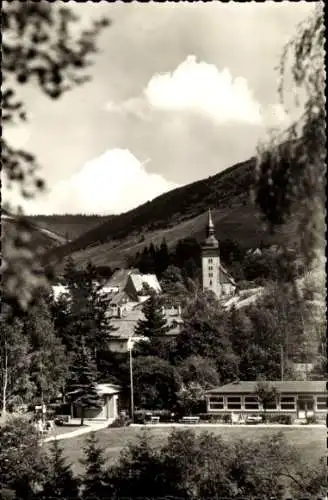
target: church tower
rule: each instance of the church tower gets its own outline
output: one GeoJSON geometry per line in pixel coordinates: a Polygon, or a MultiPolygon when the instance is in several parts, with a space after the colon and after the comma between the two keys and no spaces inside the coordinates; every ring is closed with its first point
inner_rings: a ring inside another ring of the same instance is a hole
{"type": "Polygon", "coordinates": [[[219,274],[220,263],[219,244],[216,238],[214,225],[212,219],[211,212],[209,209],[208,214],[208,219],[206,239],[202,242],[201,246],[202,268],[202,286],[203,290],[212,290],[219,299],[221,293],[220,278],[219,280],[220,272],[219,274]]]}

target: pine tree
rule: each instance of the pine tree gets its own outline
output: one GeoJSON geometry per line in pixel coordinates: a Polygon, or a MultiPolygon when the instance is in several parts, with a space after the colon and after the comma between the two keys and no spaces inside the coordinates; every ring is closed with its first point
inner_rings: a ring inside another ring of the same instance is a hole
{"type": "Polygon", "coordinates": [[[172,339],[166,336],[166,334],[169,328],[163,311],[162,310],[161,299],[153,291],[143,307],[143,311],[145,318],[138,321],[134,331],[136,336],[145,337],[147,340],[137,343],[136,355],[147,356],[155,356],[167,360],[171,358],[172,343],[172,339]]]}
{"type": "Polygon", "coordinates": [[[78,405],[81,409],[81,426],[84,422],[85,408],[92,408],[96,409],[101,407],[101,400],[97,392],[96,385],[96,369],[92,360],[92,358],[85,345],[83,343],[76,355],[71,368],[71,375],[66,389],[66,393],[71,404],[78,405]]]}
{"type": "Polygon", "coordinates": [[[42,491],[37,495],[38,500],[79,500],[79,482],[73,475],[70,465],[67,464],[63,456],[63,452],[56,439],[52,444],[51,451],[49,469],[46,480],[43,484],[42,491]]]}
{"type": "Polygon", "coordinates": [[[64,275],[64,279],[68,289],[68,294],[60,304],[60,308],[57,307],[56,314],[58,320],[59,326],[62,325],[62,337],[69,351],[79,349],[83,338],[87,348],[90,350],[96,362],[97,368],[99,372],[103,372],[103,366],[108,354],[109,338],[113,329],[109,312],[111,299],[108,293],[104,292],[103,287],[103,280],[99,278],[95,267],[90,262],[86,269],[82,271],[78,270],[71,259],[67,264],[64,275]]]}
{"type": "Polygon", "coordinates": [[[106,476],[104,469],[105,461],[102,450],[94,433],[91,433],[87,439],[85,448],[84,449],[85,458],[81,460],[82,463],[85,467],[85,472],[83,476],[83,491],[82,496],[83,500],[106,500],[110,498],[111,494],[111,488],[106,476]]]}
{"type": "Polygon", "coordinates": [[[163,240],[158,251],[157,250],[156,259],[156,269],[157,273],[161,276],[163,272],[167,269],[170,263],[170,258],[167,244],[165,238],[163,238],[163,240]]]}
{"type": "Polygon", "coordinates": [[[150,339],[158,337],[163,337],[167,331],[168,327],[167,323],[162,307],[160,298],[153,292],[145,303],[143,307],[142,311],[146,319],[140,319],[137,324],[135,328],[135,334],[139,336],[143,336],[150,339]]]}

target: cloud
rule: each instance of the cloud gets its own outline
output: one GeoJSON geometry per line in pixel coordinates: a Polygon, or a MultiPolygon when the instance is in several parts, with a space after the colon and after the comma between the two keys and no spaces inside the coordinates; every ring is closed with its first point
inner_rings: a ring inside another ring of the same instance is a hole
{"type": "Polygon", "coordinates": [[[30,203],[25,205],[25,210],[29,213],[53,214],[68,213],[118,214],[124,212],[152,199],[178,186],[167,180],[161,175],[147,172],[145,166],[149,159],[142,163],[127,149],[112,149],[85,164],[81,170],[66,180],[61,181],[54,185],[48,195],[42,196],[30,203]]]}
{"type": "Polygon", "coordinates": [[[239,123],[260,124],[262,120],[260,103],[255,100],[245,78],[241,77],[233,78],[229,69],[225,68],[221,71],[213,64],[197,61],[195,56],[189,55],[173,72],[154,75],[148,83],[144,91],[144,95],[152,107],[164,110],[192,110],[204,113],[219,123],[235,122],[239,123]]]}
{"type": "Polygon", "coordinates": [[[221,125],[241,125],[263,127],[284,127],[290,123],[290,117],[281,104],[277,103],[262,106],[253,95],[246,78],[240,76],[233,79],[230,69],[225,68],[220,71],[216,65],[202,61],[198,62],[195,56],[190,55],[171,72],[154,74],[150,79],[140,95],[118,102],[108,101],[105,105],[105,110],[111,113],[137,117],[144,122],[151,120],[150,116],[157,112],[170,112],[170,117],[179,116],[179,121],[184,116],[184,120],[190,120],[191,113],[207,118],[214,126],[221,125]]]}

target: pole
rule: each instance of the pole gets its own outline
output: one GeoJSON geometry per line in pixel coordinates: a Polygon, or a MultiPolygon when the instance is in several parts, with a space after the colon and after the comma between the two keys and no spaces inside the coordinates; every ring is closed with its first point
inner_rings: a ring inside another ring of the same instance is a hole
{"type": "Polygon", "coordinates": [[[281,375],[281,381],[283,381],[284,377],[284,357],[283,346],[281,343],[280,350],[280,359],[281,375]]]}
{"type": "Polygon", "coordinates": [[[132,343],[131,341],[129,348],[129,354],[130,374],[130,395],[131,413],[131,417],[133,423],[134,421],[134,398],[133,379],[133,368],[132,349],[132,343]]]}

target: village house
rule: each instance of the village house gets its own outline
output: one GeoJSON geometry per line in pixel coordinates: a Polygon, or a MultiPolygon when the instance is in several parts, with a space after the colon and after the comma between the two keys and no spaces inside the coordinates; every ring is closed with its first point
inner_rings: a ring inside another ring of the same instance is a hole
{"type": "MultiPolygon", "coordinates": [[[[135,326],[140,319],[144,319],[144,315],[142,311],[142,304],[138,304],[131,309],[127,308],[123,309],[119,317],[112,317],[111,325],[115,328],[111,333],[109,348],[112,352],[119,352],[121,353],[128,352],[129,348],[129,342],[132,341],[133,343],[144,340],[148,340],[144,337],[137,336],[134,334],[135,326]]],[[[178,307],[163,308],[163,313],[166,319],[168,327],[167,336],[174,336],[179,334],[181,326],[183,323],[181,316],[181,309],[178,305],[178,307]]]]}
{"type": "MultiPolygon", "coordinates": [[[[310,416],[314,416],[319,420],[325,420],[327,412],[327,387],[325,381],[317,381],[302,380],[298,381],[269,381],[269,385],[275,387],[278,396],[266,407],[266,413],[290,415],[295,419],[304,419],[310,416]]],[[[261,415],[264,410],[263,406],[257,396],[257,388],[258,382],[254,381],[238,381],[208,390],[206,394],[206,404],[208,413],[217,415],[231,413],[242,416],[253,415],[261,415]]]]}
{"type": "MultiPolygon", "coordinates": [[[[103,421],[112,421],[119,417],[119,398],[120,388],[115,385],[107,383],[101,383],[96,386],[98,394],[100,398],[102,403],[100,408],[95,409],[91,408],[84,408],[84,417],[86,420],[103,421]]],[[[71,418],[81,418],[82,408],[77,404],[73,404],[71,410],[71,418]]]]}

